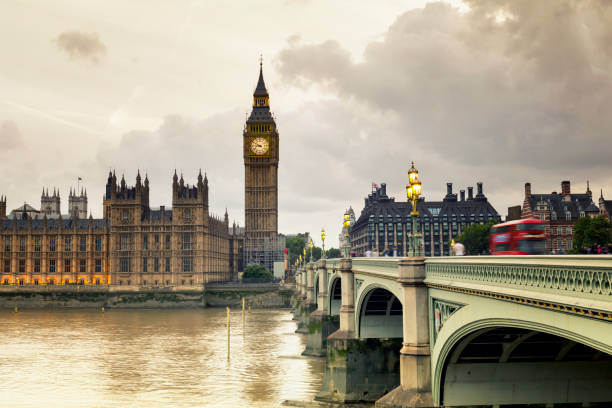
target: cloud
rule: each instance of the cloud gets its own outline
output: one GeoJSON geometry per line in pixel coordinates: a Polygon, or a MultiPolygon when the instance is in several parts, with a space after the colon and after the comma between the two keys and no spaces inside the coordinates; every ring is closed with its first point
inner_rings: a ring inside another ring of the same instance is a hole
{"type": "Polygon", "coordinates": [[[327,143],[344,145],[335,157],[349,167],[347,171],[355,180],[382,177],[393,182],[396,191],[401,191],[409,161],[414,160],[430,183],[428,199],[441,199],[444,181],[454,181],[464,186],[484,179],[499,211],[511,204],[508,192],[514,190],[517,205],[522,196],[521,184],[530,179],[546,191],[558,189],[557,180],[576,177],[606,182],[610,180],[612,116],[607,113],[612,95],[612,52],[609,46],[612,36],[612,4],[605,1],[543,1],[469,0],[469,12],[462,12],[446,3],[429,3],[423,8],[405,12],[391,25],[381,41],[373,41],[366,48],[361,62],[356,62],[342,44],[333,40],[312,44],[293,38],[279,54],[277,67],[284,82],[297,87],[316,87],[339,102],[352,118],[321,115],[311,124],[316,128],[336,129],[335,133],[344,133],[343,128],[351,128],[350,134],[327,139],[327,143]]]}
{"type": "Polygon", "coordinates": [[[23,141],[22,135],[16,123],[9,120],[5,120],[0,123],[0,152],[5,150],[8,151],[12,150],[22,145],[23,141]]]}
{"type": "Polygon", "coordinates": [[[61,33],[54,41],[58,48],[68,54],[71,58],[78,59],[88,59],[97,64],[106,53],[107,49],[105,45],[101,42],[97,33],[87,33],[74,30],[61,33]]]}

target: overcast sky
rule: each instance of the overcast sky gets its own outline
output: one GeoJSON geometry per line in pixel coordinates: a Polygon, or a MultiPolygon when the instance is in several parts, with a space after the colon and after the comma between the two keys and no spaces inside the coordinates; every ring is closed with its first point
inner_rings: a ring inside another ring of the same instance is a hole
{"type": "Polygon", "coordinates": [[[612,198],[612,2],[604,0],[502,0],[437,2],[388,0],[367,1],[343,0],[168,1],[57,0],[51,1],[2,0],[0,16],[0,194],[7,195],[9,211],[25,201],[39,208],[42,187],[61,189],[63,213],[67,211],[67,194],[81,176],[89,195],[89,207],[96,218],[102,215],[102,195],[109,168],[134,185],[137,168],[150,175],[152,206],[171,205],[171,179],[175,168],[192,184],[200,168],[209,175],[211,210],[221,215],[227,206],[231,220],[244,224],[244,173],[242,161],[242,131],[258,75],[259,54],[263,54],[265,78],[280,132],[279,197],[279,231],[285,233],[328,230],[328,246],[336,245],[344,210],[351,204],[358,216],[373,182],[387,182],[389,194],[405,202],[406,173],[412,159],[419,170],[427,200],[441,200],[448,182],[453,182],[455,191],[481,181],[492,205],[505,217],[508,206],[522,203],[524,182],[531,181],[534,192],[560,191],[560,180],[570,179],[573,192],[584,192],[589,179],[596,200],[601,188],[608,199],[612,198]]]}

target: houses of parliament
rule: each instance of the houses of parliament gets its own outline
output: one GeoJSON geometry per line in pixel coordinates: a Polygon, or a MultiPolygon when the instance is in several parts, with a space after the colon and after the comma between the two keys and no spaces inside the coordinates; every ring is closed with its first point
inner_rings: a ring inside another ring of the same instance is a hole
{"type": "Polygon", "coordinates": [[[208,178],[200,172],[192,186],[175,172],[172,179],[172,208],[152,209],[149,202],[149,178],[137,174],[133,185],[128,185],[124,177],[118,180],[114,171],[108,174],[102,203],[103,217],[94,219],[88,212],[87,190],[69,190],[68,214],[61,214],[60,191],[43,189],[39,211],[26,203],[7,214],[6,196],[0,197],[0,285],[84,285],[189,286],[236,279],[243,262],[270,263],[282,255],[282,248],[270,248],[271,243],[277,246],[277,189],[278,133],[269,109],[268,96],[260,63],[259,79],[253,97],[253,110],[245,125],[243,137],[245,172],[245,230],[229,223],[229,216],[218,217],[210,214],[208,178]]]}

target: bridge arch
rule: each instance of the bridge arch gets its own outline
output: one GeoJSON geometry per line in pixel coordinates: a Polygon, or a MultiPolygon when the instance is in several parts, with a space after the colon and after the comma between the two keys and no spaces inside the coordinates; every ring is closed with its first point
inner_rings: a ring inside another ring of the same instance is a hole
{"type": "Polygon", "coordinates": [[[338,316],[340,311],[341,303],[341,279],[340,274],[335,268],[329,277],[328,292],[328,300],[329,304],[328,307],[329,315],[338,316]]]}
{"type": "Polygon", "coordinates": [[[371,283],[357,291],[357,306],[355,311],[357,338],[403,338],[403,309],[400,297],[395,291],[386,285],[377,282],[371,283]]]}
{"type": "Polygon", "coordinates": [[[432,352],[432,388],[434,400],[439,405],[474,405],[543,403],[610,402],[612,397],[609,385],[612,380],[612,347],[604,339],[612,334],[609,324],[577,316],[555,316],[554,312],[524,307],[515,308],[505,317],[498,307],[485,308],[467,304],[451,315],[439,331],[432,352]]]}

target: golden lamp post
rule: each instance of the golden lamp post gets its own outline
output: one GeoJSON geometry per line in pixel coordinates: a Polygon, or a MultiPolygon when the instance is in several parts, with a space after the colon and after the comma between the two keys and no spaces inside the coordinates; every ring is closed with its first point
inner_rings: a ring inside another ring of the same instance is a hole
{"type": "Polygon", "coordinates": [[[410,236],[410,255],[414,257],[423,256],[421,248],[421,236],[417,230],[418,221],[417,223],[418,215],[417,205],[421,191],[421,183],[418,176],[418,171],[414,166],[414,162],[412,162],[412,166],[408,172],[409,183],[406,187],[407,195],[408,200],[412,202],[412,210],[410,214],[412,219],[412,230],[410,236]]]}
{"type": "Polygon", "coordinates": [[[347,210],[344,215],[344,222],[343,222],[345,233],[345,258],[349,258],[350,256],[350,244],[349,240],[350,222],[350,215],[348,211],[349,210],[347,210]]]}
{"type": "Polygon", "coordinates": [[[326,235],[325,230],[323,227],[321,231],[322,249],[322,259],[325,259],[325,252],[324,243],[326,235]]]}
{"type": "Polygon", "coordinates": [[[306,262],[306,257],[307,251],[306,246],[309,244],[306,244],[303,249],[303,259],[305,265],[306,262]]]}
{"type": "Polygon", "coordinates": [[[302,263],[302,256],[301,253],[298,259],[299,261],[300,266],[302,263]]]}
{"type": "Polygon", "coordinates": [[[309,261],[312,262],[313,262],[313,253],[314,243],[312,239],[311,238],[309,244],[310,252],[310,256],[309,261]]]}

